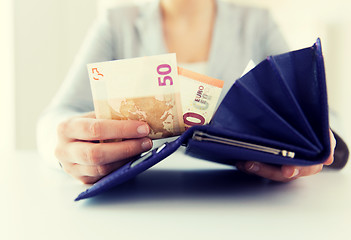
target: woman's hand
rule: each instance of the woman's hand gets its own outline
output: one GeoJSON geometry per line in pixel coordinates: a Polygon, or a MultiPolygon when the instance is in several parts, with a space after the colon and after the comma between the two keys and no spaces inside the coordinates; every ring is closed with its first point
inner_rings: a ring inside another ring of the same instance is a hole
{"type": "Polygon", "coordinates": [[[87,113],[89,114],[71,118],[61,123],[58,127],[58,143],[55,152],[56,157],[64,170],[69,174],[83,182],[88,184],[93,183],[128,162],[128,158],[139,154],[152,148],[152,141],[147,136],[151,130],[146,123],[140,121],[126,120],[114,120],[96,119],[94,113],[87,113]],[[100,143],[100,140],[112,140],[114,139],[123,139],[123,141],[115,142],[104,142],[100,143]]]}
{"type": "Polygon", "coordinates": [[[257,162],[238,162],[236,166],[238,169],[244,172],[257,175],[274,181],[287,182],[298,178],[315,174],[320,172],[324,165],[329,165],[333,163],[334,159],[334,150],[336,143],[334,136],[330,129],[330,138],[331,152],[327,160],[322,164],[315,165],[309,166],[298,166],[284,165],[280,167],[276,167],[271,165],[266,164],[257,162]]]}

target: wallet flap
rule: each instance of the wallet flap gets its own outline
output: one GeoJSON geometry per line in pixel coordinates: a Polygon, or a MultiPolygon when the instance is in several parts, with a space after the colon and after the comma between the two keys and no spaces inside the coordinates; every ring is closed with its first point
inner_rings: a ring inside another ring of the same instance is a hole
{"type": "Polygon", "coordinates": [[[236,135],[245,135],[252,139],[259,138],[262,145],[269,145],[272,140],[277,143],[294,146],[312,153],[307,155],[301,150],[296,153],[303,159],[325,159],[329,156],[330,150],[327,95],[324,71],[324,64],[319,38],[316,43],[311,47],[275,56],[269,57],[235,82],[228,92],[214,115],[210,124],[214,129],[223,129],[236,135]]]}
{"type": "Polygon", "coordinates": [[[311,128],[315,134],[323,148],[327,145],[329,145],[329,131],[328,108],[327,93],[325,71],[324,63],[320,39],[318,39],[312,47],[272,57],[272,61],[274,61],[277,68],[284,81],[289,87],[299,105],[311,128]]]}
{"type": "Polygon", "coordinates": [[[110,189],[131,179],[150,168],[173,153],[184,143],[190,138],[191,138],[193,130],[191,128],[175,140],[171,142],[167,142],[156,148],[150,151],[135,157],[129,162],[124,165],[120,168],[109,174],[97,182],[85,191],[79,194],[75,201],[79,201],[79,200],[92,197],[97,195],[110,189]]]}
{"type": "MultiPolygon", "coordinates": [[[[287,129],[291,130],[292,134],[296,135],[297,138],[300,138],[303,145],[307,144],[312,148],[316,148],[321,149],[322,147],[319,141],[309,123],[294,94],[290,89],[289,86],[279,72],[273,57],[269,57],[266,61],[262,62],[258,67],[261,71],[254,71],[250,72],[239,82],[246,90],[265,108],[265,111],[269,112],[278,119],[278,121],[284,124],[287,129]]],[[[290,134],[287,131],[286,134],[290,134]]]]}

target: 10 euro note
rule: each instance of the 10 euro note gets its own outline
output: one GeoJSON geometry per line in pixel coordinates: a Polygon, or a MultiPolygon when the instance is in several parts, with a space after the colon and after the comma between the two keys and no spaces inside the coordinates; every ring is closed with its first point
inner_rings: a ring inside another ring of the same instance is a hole
{"type": "Polygon", "coordinates": [[[169,137],[179,135],[185,130],[180,97],[180,88],[177,69],[176,54],[164,54],[154,56],[135,58],[88,64],[88,69],[94,103],[96,117],[102,119],[129,120],[137,120],[147,122],[150,127],[150,138],[155,139],[169,137]]]}
{"type": "Polygon", "coordinates": [[[203,125],[209,123],[216,109],[217,104],[223,87],[224,81],[217,79],[201,74],[179,67],[178,66],[178,71],[180,83],[181,91],[181,99],[183,115],[183,119],[186,129],[196,125],[203,125]]]}

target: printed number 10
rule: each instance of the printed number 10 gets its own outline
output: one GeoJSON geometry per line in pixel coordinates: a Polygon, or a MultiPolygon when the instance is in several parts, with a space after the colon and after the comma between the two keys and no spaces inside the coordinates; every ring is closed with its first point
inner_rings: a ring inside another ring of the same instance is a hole
{"type": "Polygon", "coordinates": [[[158,82],[159,86],[173,85],[173,79],[171,78],[172,77],[167,75],[172,72],[171,67],[169,64],[162,64],[157,67],[157,72],[159,75],[163,75],[160,77],[158,77],[158,82]],[[167,83],[168,80],[168,85],[167,83]]]}

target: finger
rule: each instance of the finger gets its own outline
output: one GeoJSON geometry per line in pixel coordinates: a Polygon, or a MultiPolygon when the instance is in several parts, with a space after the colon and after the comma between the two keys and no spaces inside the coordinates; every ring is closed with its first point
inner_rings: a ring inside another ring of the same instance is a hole
{"type": "Polygon", "coordinates": [[[139,154],[146,151],[150,150],[152,146],[152,141],[148,138],[143,138],[139,139],[134,139],[117,142],[103,143],[81,142],[77,141],[66,145],[64,154],[62,153],[64,156],[58,158],[65,158],[70,160],[71,162],[83,165],[102,165],[111,163],[125,159],[139,154]]]}
{"type": "Polygon", "coordinates": [[[334,156],[332,155],[334,155],[332,151],[330,155],[323,164],[328,166],[332,164],[334,161],[334,156]]]}
{"type": "Polygon", "coordinates": [[[305,166],[286,166],[288,165],[282,166],[282,172],[284,177],[290,179],[300,177],[313,175],[318,173],[322,170],[323,166],[323,164],[317,164],[319,165],[305,166]]]}
{"type": "Polygon", "coordinates": [[[102,140],[117,139],[124,139],[137,138],[144,137],[148,135],[150,131],[150,127],[144,122],[132,120],[110,120],[104,119],[84,118],[72,118],[60,124],[58,128],[58,132],[59,136],[64,137],[70,139],[76,139],[90,141],[102,140]]]}
{"type": "Polygon", "coordinates": [[[72,164],[71,168],[71,172],[74,172],[74,175],[78,177],[92,177],[96,178],[105,176],[109,174],[115,170],[119,168],[128,162],[128,160],[123,160],[121,161],[115,162],[110,164],[100,165],[93,165],[95,166],[88,165],[72,164]]]}
{"type": "Polygon", "coordinates": [[[336,140],[334,136],[334,135],[330,129],[329,128],[330,138],[330,154],[329,156],[324,163],[324,165],[331,165],[334,161],[334,152],[336,145],[336,140]]]}
{"type": "Polygon", "coordinates": [[[323,164],[314,165],[305,167],[297,166],[293,166],[283,165],[282,167],[278,167],[256,162],[246,162],[243,167],[246,172],[252,173],[265,178],[275,181],[285,182],[289,181],[305,176],[313,175],[320,172],[323,168],[323,164]]]}
{"type": "Polygon", "coordinates": [[[75,178],[81,181],[82,183],[87,184],[93,184],[102,178],[103,177],[97,177],[81,176],[76,176],[75,178]]]}
{"type": "Polygon", "coordinates": [[[104,176],[103,173],[107,173],[104,175],[106,175],[114,170],[112,169],[107,169],[107,167],[99,166],[99,170],[96,166],[86,166],[73,163],[64,160],[60,162],[64,171],[73,177],[79,180],[85,184],[90,184],[94,183],[100,179],[104,176]]]}
{"type": "Polygon", "coordinates": [[[262,163],[254,162],[249,161],[251,162],[244,162],[237,164],[237,168],[242,171],[266,178],[274,181],[285,182],[292,180],[292,179],[284,177],[282,173],[281,167],[274,166],[262,163]]]}

